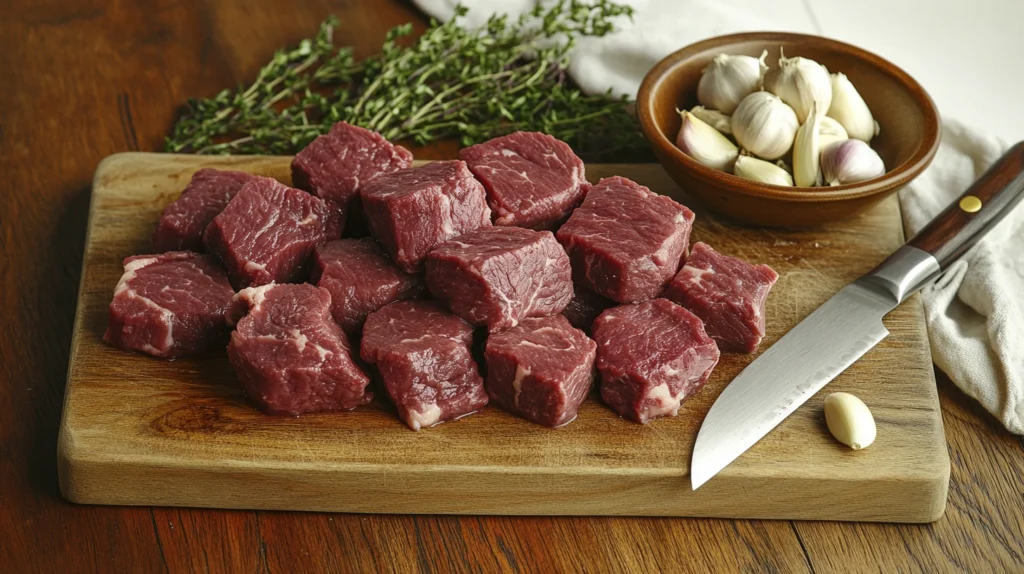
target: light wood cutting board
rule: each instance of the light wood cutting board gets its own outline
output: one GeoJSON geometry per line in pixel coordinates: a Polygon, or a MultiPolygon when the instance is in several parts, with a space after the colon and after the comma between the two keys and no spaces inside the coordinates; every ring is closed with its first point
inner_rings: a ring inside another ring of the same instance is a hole
{"type": "MultiPolygon", "coordinates": [[[[60,487],[66,498],[78,503],[357,512],[570,515],[659,515],[918,522],[934,521],[945,510],[949,464],[920,300],[915,297],[884,319],[891,335],[700,490],[691,492],[688,471],[691,449],[701,421],[720,391],[753,357],[725,353],[705,389],[686,403],[678,416],[641,426],[618,418],[593,396],[584,404],[575,423],[551,431],[491,408],[465,419],[418,432],[407,429],[381,400],[352,412],[290,418],[265,416],[245,403],[223,351],[202,358],[166,362],[113,349],[102,342],[107,310],[125,256],[149,252],[151,232],[163,207],[176,197],[200,167],[240,169],[289,181],[289,157],[207,157],[128,153],[111,156],[99,165],[95,178],[59,446],[60,487]],[[840,390],[857,394],[873,409],[879,434],[873,447],[855,453],[831,439],[821,414],[824,395],[840,390]]],[[[693,240],[705,241],[724,253],[771,265],[781,276],[767,302],[765,349],[846,283],[867,271],[903,242],[901,218],[895,197],[853,220],[810,232],[746,228],[720,221],[689,200],[657,165],[588,165],[588,178],[624,175],[691,206],[698,214],[693,240]]]]}

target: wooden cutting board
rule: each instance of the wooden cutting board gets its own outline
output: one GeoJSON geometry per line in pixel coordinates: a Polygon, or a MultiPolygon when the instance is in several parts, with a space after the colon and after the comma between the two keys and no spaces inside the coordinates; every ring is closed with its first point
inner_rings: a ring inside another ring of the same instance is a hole
{"type": "MultiPolygon", "coordinates": [[[[686,402],[678,417],[641,426],[618,418],[593,396],[582,406],[577,421],[557,431],[539,427],[492,408],[458,421],[415,433],[404,426],[382,400],[352,412],[287,418],[262,415],[244,401],[224,352],[170,363],[113,349],[102,342],[107,310],[125,256],[149,252],[151,233],[162,209],[184,188],[193,172],[205,166],[244,170],[289,181],[289,157],[201,157],[126,152],[102,161],[95,176],[59,446],[60,487],[66,498],[78,503],[388,513],[584,515],[657,515],[918,522],[935,521],[945,509],[949,464],[921,303],[915,296],[884,320],[891,335],[700,490],[691,492],[688,471],[691,449],[701,421],[722,388],[754,358],[726,353],[703,391],[686,402]],[[873,447],[855,453],[831,439],[823,421],[822,402],[826,393],[843,390],[857,394],[873,409],[879,434],[873,447]]],[[[771,265],[781,276],[767,302],[764,349],[844,285],[870,269],[903,242],[899,205],[894,197],[855,219],[808,232],[745,228],[718,220],[688,199],[657,165],[588,165],[591,180],[611,175],[626,176],[693,207],[698,215],[693,237],[727,254],[771,265]]]]}

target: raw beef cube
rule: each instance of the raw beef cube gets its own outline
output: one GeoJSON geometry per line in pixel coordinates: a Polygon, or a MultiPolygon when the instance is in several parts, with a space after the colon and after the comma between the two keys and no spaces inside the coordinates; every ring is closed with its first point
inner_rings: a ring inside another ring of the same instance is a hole
{"type": "Polygon", "coordinates": [[[459,153],[459,158],[466,162],[470,170],[484,185],[487,191],[488,204],[496,216],[495,225],[510,225],[538,229],[554,228],[564,221],[583,198],[589,188],[584,173],[584,165],[567,144],[549,135],[535,132],[517,132],[463,149],[459,153]]]}
{"type": "Polygon", "coordinates": [[[483,325],[493,332],[513,327],[526,317],[545,316],[561,312],[572,298],[571,268],[568,257],[550,232],[513,227],[484,227],[459,236],[440,245],[430,252],[426,261],[426,281],[431,293],[458,315],[473,325],[483,325]]]}
{"type": "Polygon", "coordinates": [[[226,275],[213,256],[186,252],[170,252],[165,254],[132,256],[124,260],[124,273],[117,285],[109,309],[109,321],[104,340],[120,349],[140,351],[160,358],[171,359],[223,347],[227,342],[230,330],[224,317],[234,294],[226,275]]]}
{"type": "Polygon", "coordinates": [[[560,315],[553,316],[524,319],[518,326],[506,331],[490,335],[486,345],[486,363],[488,368],[486,386],[491,400],[507,411],[544,426],[559,427],[575,419],[580,405],[588,394],[593,378],[596,344],[580,330],[572,327],[566,318],[560,315]]]}
{"type": "Polygon", "coordinates": [[[574,284],[574,295],[562,313],[574,327],[589,333],[594,320],[605,310],[616,305],[613,301],[601,296],[586,288],[574,284]]]}
{"type": "Polygon", "coordinates": [[[396,301],[369,315],[364,327],[360,354],[365,361],[376,364],[388,393],[396,405],[401,418],[413,431],[462,417],[482,409],[489,400],[471,353],[473,329],[458,317],[449,313],[433,301],[396,301]]]}
{"type": "Polygon", "coordinates": [[[352,409],[369,402],[373,396],[367,389],[370,378],[354,361],[348,340],[330,315],[331,297],[327,290],[307,284],[271,284],[244,289],[237,294],[229,314],[232,320],[238,319],[228,347],[229,358],[238,376],[246,396],[262,410],[270,414],[299,414],[352,409]]]}
{"type": "Polygon", "coordinates": [[[350,337],[358,339],[367,315],[392,302],[416,297],[424,290],[421,276],[410,275],[395,267],[372,238],[332,240],[316,250],[311,273],[311,282],[330,291],[332,298],[332,313],[335,320],[350,337]]]}
{"type": "Polygon", "coordinates": [[[593,326],[594,338],[598,345],[597,367],[601,375],[601,395],[604,401],[623,417],[644,424],[657,417],[676,415],[683,401],[703,387],[719,359],[719,351],[714,341],[706,333],[700,319],[685,309],[665,299],[657,299],[641,303],[624,305],[607,310],[598,317],[593,326]]]}
{"type": "Polygon", "coordinates": [[[253,176],[252,180],[243,187],[207,228],[204,234],[204,242],[210,251],[218,255],[227,268],[232,284],[237,288],[303,279],[307,261],[316,247],[340,235],[342,223],[338,212],[330,209],[322,200],[302,191],[288,187],[270,178],[253,176]]]}
{"type": "Polygon", "coordinates": [[[590,190],[582,204],[558,231],[557,236],[571,258],[575,281],[601,295],[622,303],[641,301],[657,297],[679,269],[680,260],[686,251],[694,215],[689,209],[630,180],[617,176],[603,179],[590,190]]]}
{"type": "Polygon", "coordinates": [[[463,161],[435,161],[422,166],[379,176],[359,189],[365,214],[372,232],[395,263],[407,273],[421,272],[423,259],[432,248],[449,239],[482,226],[490,226],[490,211],[486,204],[484,187],[475,180],[463,161]]]}
{"type": "Polygon", "coordinates": [[[153,239],[154,248],[159,252],[186,250],[204,251],[203,232],[216,215],[220,213],[243,185],[249,181],[253,176],[247,173],[206,168],[196,172],[188,185],[177,200],[168,205],[164,210],[156,228],[153,239]]]}
{"type": "Polygon", "coordinates": [[[684,266],[669,285],[663,296],[685,307],[703,320],[706,332],[717,341],[720,350],[747,353],[755,353],[765,333],[765,304],[769,292],[779,275],[767,265],[755,265],[739,259],[721,255],[705,243],[697,242],[684,266]]]}

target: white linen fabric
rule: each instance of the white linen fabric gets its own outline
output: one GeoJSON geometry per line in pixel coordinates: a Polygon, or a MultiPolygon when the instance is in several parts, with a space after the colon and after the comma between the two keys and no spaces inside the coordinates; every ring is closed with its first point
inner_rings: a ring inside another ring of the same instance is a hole
{"type": "MultiPolygon", "coordinates": [[[[975,399],[1015,434],[1024,434],[1024,207],[1018,208],[965,257],[922,292],[933,359],[958,387],[975,399]]],[[[644,74],[665,55],[695,41],[718,35],[750,30],[787,29],[715,0],[617,0],[635,8],[633,20],[620,19],[616,32],[605,37],[580,39],[572,55],[569,71],[576,82],[588,93],[612,92],[634,97],[644,74]]],[[[943,124],[942,143],[932,167],[899,193],[906,227],[911,234],[918,230],[959,195],[1008,148],[1002,141],[953,120],[943,124]]],[[[468,27],[481,26],[492,13],[505,13],[515,17],[531,10],[539,0],[461,0],[469,10],[465,22],[468,27]]],[[[458,0],[413,0],[426,13],[444,22],[451,17],[458,0]]]]}

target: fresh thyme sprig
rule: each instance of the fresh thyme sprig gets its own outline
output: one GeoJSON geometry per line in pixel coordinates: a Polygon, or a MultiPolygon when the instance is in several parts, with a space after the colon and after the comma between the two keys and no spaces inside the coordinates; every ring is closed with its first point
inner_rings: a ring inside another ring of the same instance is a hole
{"type": "Polygon", "coordinates": [[[381,132],[387,139],[420,143],[455,138],[466,146],[517,130],[543,131],[567,142],[588,159],[630,159],[646,154],[647,148],[625,98],[583,94],[567,76],[570,51],[580,36],[603,36],[612,30],[615,17],[632,15],[631,8],[601,0],[589,4],[576,0],[562,0],[512,21],[503,15],[494,16],[479,30],[466,30],[458,24],[467,9],[457,8],[456,17],[443,24],[433,23],[410,47],[399,45],[399,39],[412,33],[411,25],[398,26],[387,33],[381,52],[357,63],[350,48],[333,47],[334,16],[325,21],[314,38],[303,40],[296,49],[278,51],[251,85],[223,91],[210,99],[191,99],[166,143],[166,151],[208,154],[247,153],[294,154],[340,119],[381,132]]]}

